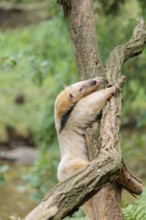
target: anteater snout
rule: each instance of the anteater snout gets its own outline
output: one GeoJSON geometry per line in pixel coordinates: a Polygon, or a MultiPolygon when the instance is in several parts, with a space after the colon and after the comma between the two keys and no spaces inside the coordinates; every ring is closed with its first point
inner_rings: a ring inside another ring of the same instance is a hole
{"type": "Polygon", "coordinates": [[[91,87],[92,86],[96,85],[96,80],[91,80],[90,83],[91,87]]]}
{"type": "Polygon", "coordinates": [[[102,77],[99,77],[95,78],[97,82],[97,83],[101,84],[106,83],[108,83],[108,80],[106,78],[102,77]]]}

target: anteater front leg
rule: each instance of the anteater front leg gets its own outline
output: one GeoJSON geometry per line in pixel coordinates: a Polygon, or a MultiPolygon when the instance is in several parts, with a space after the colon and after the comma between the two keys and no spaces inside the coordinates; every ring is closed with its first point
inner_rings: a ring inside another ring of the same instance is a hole
{"type": "Polygon", "coordinates": [[[103,108],[108,100],[114,95],[118,92],[118,88],[114,86],[107,88],[97,91],[81,99],[77,104],[71,116],[73,119],[74,123],[80,127],[80,128],[84,128],[94,121],[95,121],[96,117],[100,112],[103,108]]]}

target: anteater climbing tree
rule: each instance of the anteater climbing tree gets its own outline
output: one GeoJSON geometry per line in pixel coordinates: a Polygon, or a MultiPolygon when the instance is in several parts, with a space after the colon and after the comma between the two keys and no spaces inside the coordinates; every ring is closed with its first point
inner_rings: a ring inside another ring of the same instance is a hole
{"type": "Polygon", "coordinates": [[[119,87],[120,93],[109,101],[103,111],[101,119],[93,124],[92,128],[88,128],[86,132],[86,138],[89,155],[91,162],[86,168],[76,173],[75,175],[64,182],[56,185],[44,199],[24,220],[55,219],[61,219],[73,213],[85,202],[90,198],[93,197],[93,206],[95,219],[110,220],[122,220],[122,215],[120,202],[121,198],[121,192],[122,186],[130,192],[130,193],[138,195],[142,193],[143,189],[141,182],[128,171],[122,159],[120,142],[119,137],[119,128],[121,120],[122,94],[122,87],[124,83],[124,76],[121,76],[121,70],[122,66],[128,59],[141,53],[144,48],[146,40],[146,25],[144,21],[140,19],[137,22],[130,40],[126,43],[117,47],[110,53],[105,66],[103,64],[99,51],[99,49],[96,37],[94,15],[93,13],[92,0],[58,0],[58,2],[63,8],[65,16],[69,22],[70,31],[79,75],[81,80],[91,78],[98,76],[103,76],[107,78],[109,83],[119,87]]]}

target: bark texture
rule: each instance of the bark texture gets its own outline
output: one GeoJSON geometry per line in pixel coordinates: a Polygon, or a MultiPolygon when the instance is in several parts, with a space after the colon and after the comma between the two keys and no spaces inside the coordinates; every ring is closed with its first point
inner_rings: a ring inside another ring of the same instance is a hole
{"type": "Polygon", "coordinates": [[[68,17],[69,19],[70,28],[72,41],[76,59],[78,70],[79,75],[81,79],[93,78],[99,74],[103,74],[104,70],[104,67],[100,56],[98,44],[97,43],[95,26],[94,21],[95,23],[94,18],[92,1],[90,0],[71,0],[71,11],[68,17]]]}

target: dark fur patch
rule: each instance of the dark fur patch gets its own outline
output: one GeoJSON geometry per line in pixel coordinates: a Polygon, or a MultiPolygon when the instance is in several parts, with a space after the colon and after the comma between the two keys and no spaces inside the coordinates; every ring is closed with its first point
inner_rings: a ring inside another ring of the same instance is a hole
{"type": "Polygon", "coordinates": [[[61,121],[61,126],[59,132],[60,133],[62,131],[66,124],[69,118],[71,113],[73,110],[76,104],[76,103],[62,116],[61,121]]]}
{"type": "Polygon", "coordinates": [[[96,120],[99,121],[101,120],[102,116],[102,110],[101,110],[96,117],[96,120]]]}

